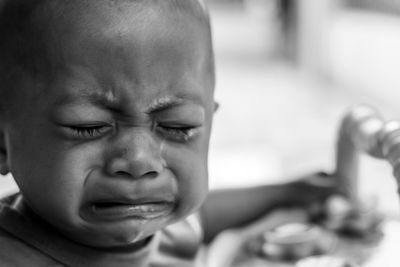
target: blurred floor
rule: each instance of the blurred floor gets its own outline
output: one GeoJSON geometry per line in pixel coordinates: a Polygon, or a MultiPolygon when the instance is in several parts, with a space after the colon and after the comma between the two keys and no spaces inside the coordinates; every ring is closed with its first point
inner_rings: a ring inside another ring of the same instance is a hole
{"type": "MultiPolygon", "coordinates": [[[[221,106],[215,117],[210,156],[210,179],[212,188],[253,185],[280,181],[307,173],[322,170],[331,171],[334,166],[334,150],[337,126],[342,115],[350,106],[360,103],[368,103],[378,107],[388,117],[395,115],[395,107],[384,100],[367,93],[335,86],[325,80],[316,78],[303,73],[279,56],[279,49],[276,45],[277,34],[270,18],[251,15],[238,7],[211,6],[217,66],[217,81],[216,98],[221,106]]],[[[398,203],[395,193],[394,181],[391,177],[391,171],[387,164],[365,157],[361,163],[362,191],[368,193],[377,193],[381,199],[385,208],[397,211],[398,203]]]]}

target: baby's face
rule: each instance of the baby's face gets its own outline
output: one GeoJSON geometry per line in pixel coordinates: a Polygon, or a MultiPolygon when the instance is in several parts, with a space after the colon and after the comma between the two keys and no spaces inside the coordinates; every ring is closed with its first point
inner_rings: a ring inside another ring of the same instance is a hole
{"type": "Polygon", "coordinates": [[[13,174],[29,206],[65,235],[76,241],[93,246],[124,246],[140,240],[167,225],[185,217],[200,206],[207,193],[207,155],[213,109],[213,82],[211,49],[208,29],[186,12],[168,12],[154,5],[136,10],[128,5],[118,9],[111,6],[92,6],[81,12],[82,8],[67,9],[62,17],[55,18],[47,25],[45,39],[52,69],[46,72],[49,76],[39,81],[32,81],[32,85],[43,89],[28,93],[20,102],[19,110],[7,127],[9,163],[13,174]]]}

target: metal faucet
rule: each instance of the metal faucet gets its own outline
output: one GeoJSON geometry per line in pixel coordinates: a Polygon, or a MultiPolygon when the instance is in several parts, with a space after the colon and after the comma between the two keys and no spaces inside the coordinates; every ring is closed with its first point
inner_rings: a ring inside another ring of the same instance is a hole
{"type": "Polygon", "coordinates": [[[361,105],[353,108],[346,114],[341,123],[337,146],[336,159],[336,169],[334,175],[338,180],[339,191],[353,204],[357,205],[360,200],[358,189],[358,173],[359,159],[361,152],[365,153],[375,158],[387,160],[393,168],[393,173],[399,184],[400,180],[400,121],[385,121],[375,109],[366,105],[361,105]]]}

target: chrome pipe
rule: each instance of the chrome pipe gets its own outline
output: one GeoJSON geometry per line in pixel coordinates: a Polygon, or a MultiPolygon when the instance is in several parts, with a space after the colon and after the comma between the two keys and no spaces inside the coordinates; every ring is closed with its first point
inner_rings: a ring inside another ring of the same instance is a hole
{"type": "Polygon", "coordinates": [[[381,116],[376,109],[366,105],[361,105],[353,108],[345,115],[341,123],[337,143],[335,176],[338,180],[338,184],[340,192],[349,199],[351,203],[357,205],[360,199],[359,194],[359,180],[358,176],[359,158],[361,153],[365,153],[375,158],[386,160],[393,166],[393,173],[397,181],[400,181],[400,121],[385,121],[381,116]]]}

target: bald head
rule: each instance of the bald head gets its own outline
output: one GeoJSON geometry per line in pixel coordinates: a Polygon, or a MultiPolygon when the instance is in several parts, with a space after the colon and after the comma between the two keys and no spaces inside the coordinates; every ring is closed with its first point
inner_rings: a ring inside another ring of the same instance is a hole
{"type": "MultiPolygon", "coordinates": [[[[64,47],[64,42],[73,36],[99,36],[99,40],[109,33],[114,35],[109,37],[118,42],[118,37],[124,35],[124,31],[129,31],[133,28],[144,31],[148,25],[147,20],[154,24],[159,23],[160,30],[167,33],[169,25],[156,20],[161,12],[173,20],[181,16],[188,17],[202,27],[204,31],[210,33],[208,13],[201,0],[0,0],[0,34],[2,38],[0,45],[0,109],[8,109],[7,105],[13,104],[10,100],[28,92],[21,92],[20,88],[29,88],[32,92],[35,87],[40,87],[45,80],[53,77],[52,73],[58,69],[58,65],[62,65],[63,57],[70,56],[66,53],[60,53],[60,46],[66,49],[74,50],[74,47],[64,47]],[[90,24],[101,25],[104,30],[98,31],[98,27],[82,27],[90,24]]],[[[210,44],[210,59],[212,61],[212,53],[210,44]]],[[[208,35],[206,39],[211,39],[208,35]]]]}

